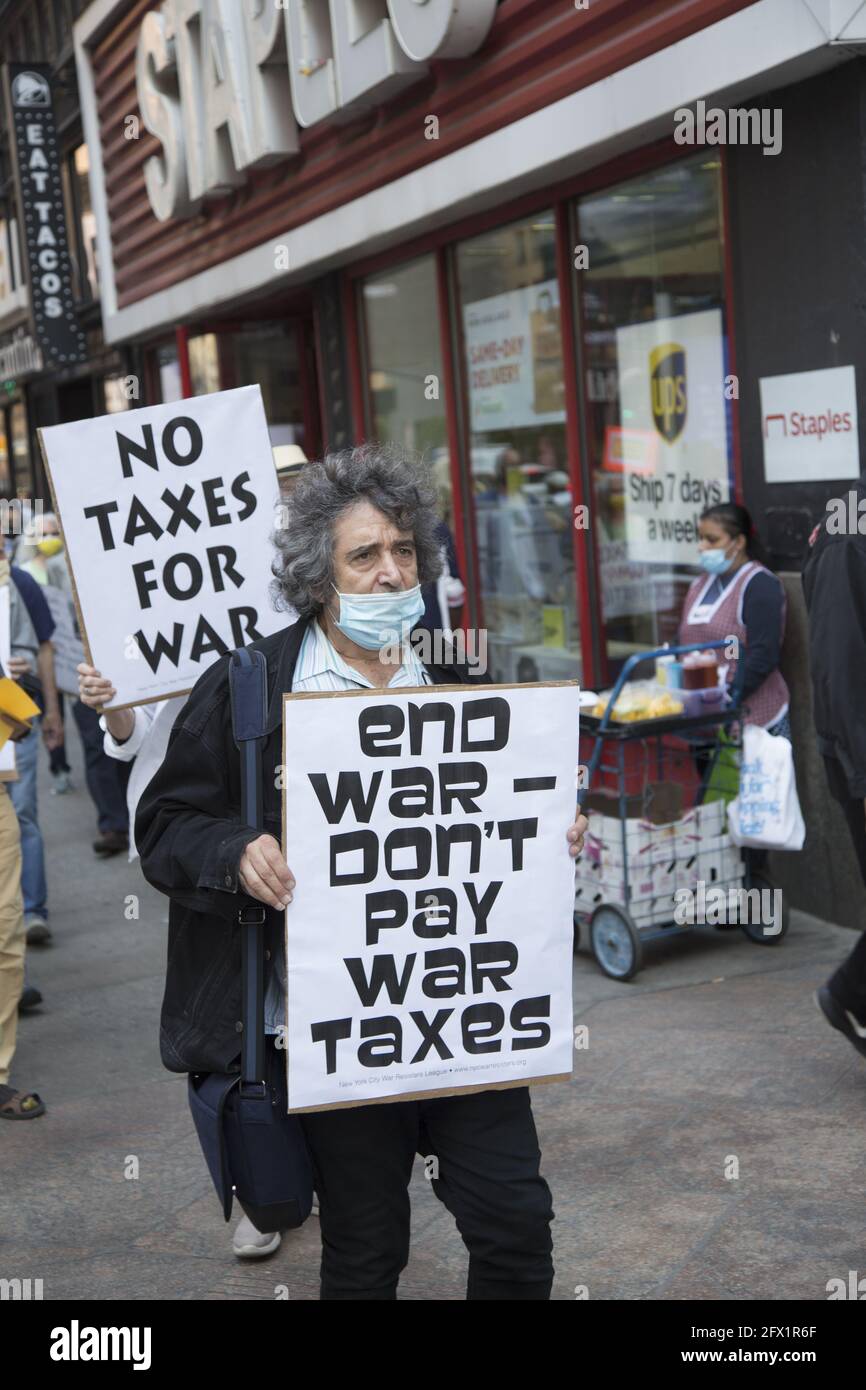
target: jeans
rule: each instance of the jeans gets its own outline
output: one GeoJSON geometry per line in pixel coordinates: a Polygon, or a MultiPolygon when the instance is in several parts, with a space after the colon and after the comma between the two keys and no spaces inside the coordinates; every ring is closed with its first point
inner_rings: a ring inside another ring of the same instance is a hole
{"type": "Polygon", "coordinates": [[[469,1253],[467,1300],[548,1300],[552,1284],[551,1193],[539,1170],[540,1155],[527,1087],[456,1096],[370,1105],[300,1115],[312,1161],[322,1237],[321,1292],[322,1300],[393,1300],[409,1254],[410,1210],[408,1187],[416,1153],[423,1155],[432,1173],[431,1189],[452,1214],[469,1253]]]}
{"type": "Polygon", "coordinates": [[[14,745],[18,779],[7,783],[20,828],[22,861],[21,880],[25,915],[32,913],[48,920],[44,843],[38,820],[37,795],[37,775],[39,750],[41,738],[39,717],[33,719],[33,729],[25,738],[14,745]]]}
{"type": "MultiPolygon", "coordinates": [[[[866,933],[861,933],[853,949],[828,982],[830,990],[844,1008],[850,1010],[861,1024],[866,1024],[866,933]]],[[[824,761],[830,792],[841,807],[846,819],[862,877],[866,886],[866,810],[863,799],[851,797],[846,775],[839,760],[825,754],[824,761]]]]}
{"type": "Polygon", "coordinates": [[[98,812],[98,828],[101,834],[112,830],[128,834],[128,813],[126,801],[126,788],[133,762],[109,758],[104,751],[104,735],[99,725],[99,716],[96,711],[84,705],[79,698],[71,705],[84,749],[85,759],[85,775],[89,792],[98,812]]]}

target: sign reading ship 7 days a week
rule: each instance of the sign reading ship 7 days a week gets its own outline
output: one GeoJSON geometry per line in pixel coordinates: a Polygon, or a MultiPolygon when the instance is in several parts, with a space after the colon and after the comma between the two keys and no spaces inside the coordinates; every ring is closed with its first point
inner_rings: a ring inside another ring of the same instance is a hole
{"type": "Polygon", "coordinates": [[[270,568],[278,492],[274,463],[259,387],[251,386],[43,429],[39,436],[69,558],[87,659],[112,681],[117,692],[112,709],[183,694],[218,656],[285,626],[285,615],[274,610],[269,596],[270,568]]]}
{"type": "Polygon", "coordinates": [[[580,688],[575,681],[520,686],[480,685],[284,696],[283,813],[284,849],[297,883],[286,917],[288,988],[286,1034],[289,1110],[307,1110],[520,1085],[570,1076],[572,1061],[572,977],[574,866],[565,835],[575,816],[580,688]]]}

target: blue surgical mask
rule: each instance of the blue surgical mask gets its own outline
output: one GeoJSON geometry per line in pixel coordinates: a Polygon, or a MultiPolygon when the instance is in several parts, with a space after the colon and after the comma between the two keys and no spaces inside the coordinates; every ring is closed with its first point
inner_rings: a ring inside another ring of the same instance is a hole
{"type": "Polygon", "coordinates": [[[712,576],[718,576],[726,573],[730,568],[733,562],[733,557],[728,557],[726,552],[727,548],[720,548],[716,547],[699,552],[698,561],[700,568],[712,576]]]}
{"type": "Polygon", "coordinates": [[[365,648],[374,651],[396,641],[406,642],[413,627],[424,611],[425,606],[420,583],[409,589],[393,592],[358,594],[342,593],[334,587],[340,601],[340,617],[334,619],[336,627],[352,641],[365,648]]]}

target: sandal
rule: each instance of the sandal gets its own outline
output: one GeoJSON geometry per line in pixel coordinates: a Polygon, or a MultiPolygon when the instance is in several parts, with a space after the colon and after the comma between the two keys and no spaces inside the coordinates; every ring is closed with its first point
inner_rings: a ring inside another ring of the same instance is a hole
{"type": "Polygon", "coordinates": [[[0,1119],[23,1120],[39,1117],[46,1112],[46,1106],[37,1093],[17,1091],[7,1085],[0,1085],[0,1119]]]}

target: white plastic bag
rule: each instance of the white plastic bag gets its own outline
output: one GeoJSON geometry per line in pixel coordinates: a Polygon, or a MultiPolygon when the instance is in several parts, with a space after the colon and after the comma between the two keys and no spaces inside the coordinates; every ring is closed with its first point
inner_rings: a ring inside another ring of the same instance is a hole
{"type": "Polygon", "coordinates": [[[805,828],[797,793],[791,741],[784,737],[772,735],[758,725],[745,725],[739,794],[728,806],[728,826],[733,842],[744,847],[796,851],[802,848],[805,837],[805,828]]]}

